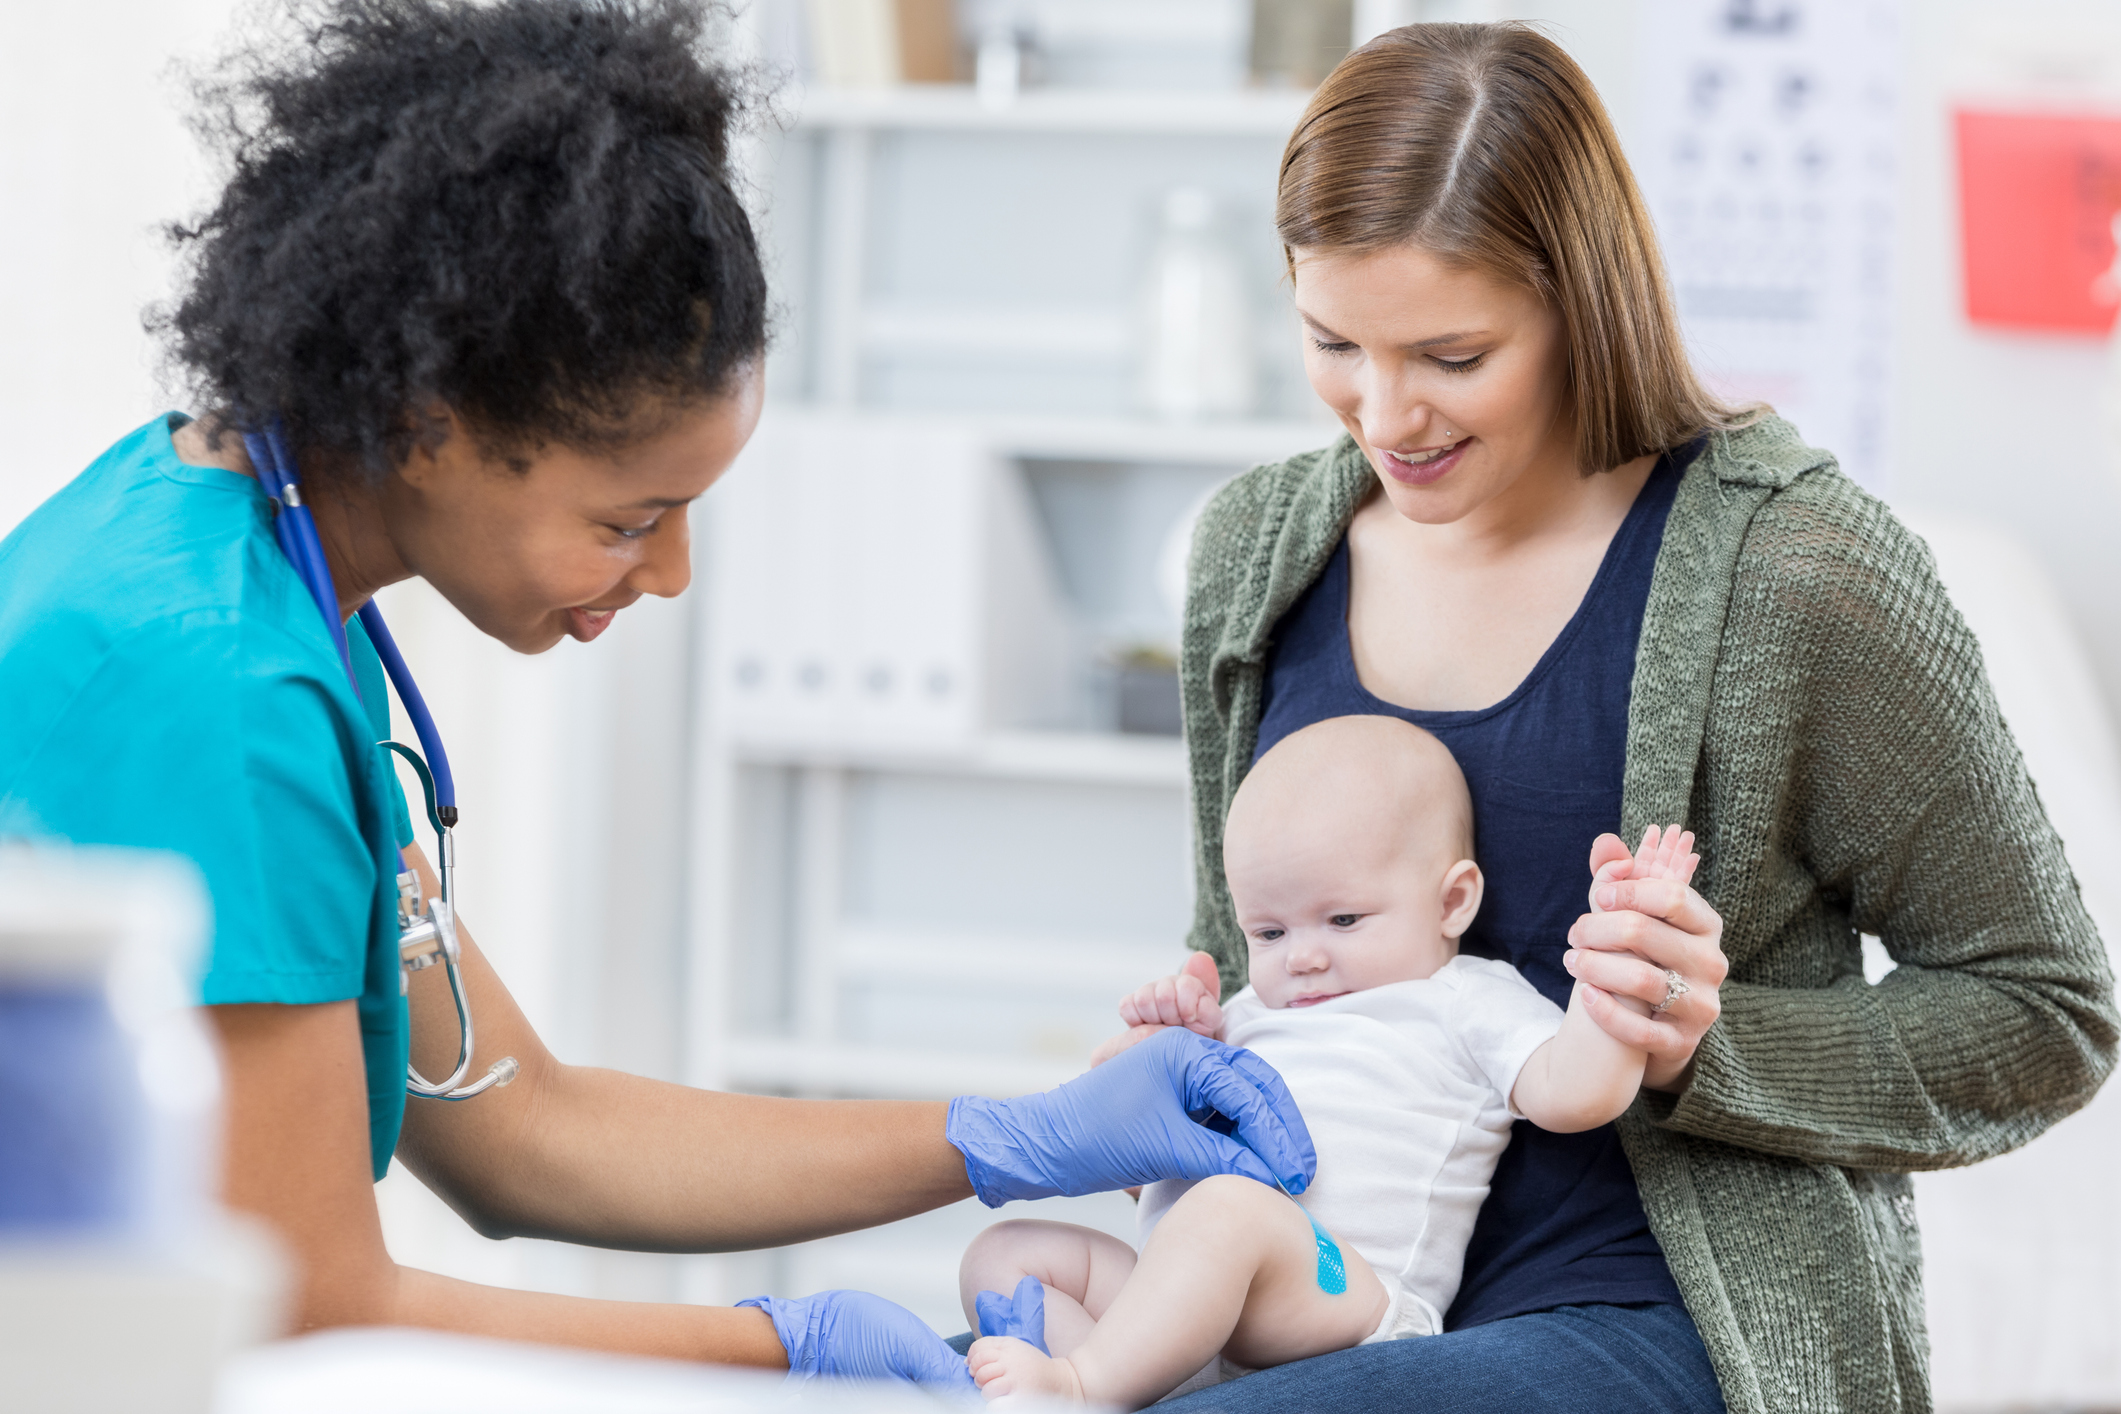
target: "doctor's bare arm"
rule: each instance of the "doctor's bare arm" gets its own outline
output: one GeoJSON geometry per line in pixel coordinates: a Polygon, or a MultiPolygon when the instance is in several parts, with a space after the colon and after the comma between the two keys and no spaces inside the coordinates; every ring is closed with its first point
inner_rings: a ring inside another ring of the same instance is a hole
{"type": "MultiPolygon", "coordinates": [[[[545,1048],[466,932],[463,967],[479,1036],[474,1076],[505,1054],[523,1067],[514,1084],[464,1103],[409,1099],[398,1156],[477,1230],[490,1236],[540,1236],[637,1251],[710,1251],[774,1245],[904,1217],[971,1195],[963,1156],[944,1139],[944,1104],[783,1100],[712,1093],[557,1061],[545,1048]]],[[[395,1265],[385,1250],[370,1177],[366,1095],[358,1021],[351,1001],[317,1006],[232,1005],[210,1009],[224,1045],[229,1081],[226,1191],[230,1202],[271,1222],[291,1248],[301,1274],[297,1316],[300,1326],[391,1323],[668,1356],[780,1367],[786,1356],[769,1320],[757,1310],[594,1301],[481,1287],[395,1265]]],[[[439,967],[417,975],[412,991],[414,1059],[425,1075],[445,1075],[455,1062],[456,1022],[439,967]]],[[[430,893],[436,886],[423,856],[407,851],[430,893]]]]}

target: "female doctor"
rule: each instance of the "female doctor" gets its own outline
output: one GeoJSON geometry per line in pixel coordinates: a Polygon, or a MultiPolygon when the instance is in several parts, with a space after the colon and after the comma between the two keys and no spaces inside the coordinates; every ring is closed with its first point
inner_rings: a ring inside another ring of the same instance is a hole
{"type": "Polygon", "coordinates": [[[887,1222],[975,1194],[988,1203],[1229,1171],[1303,1187],[1312,1172],[1310,1141],[1272,1070],[1247,1053],[1175,1031],[1056,1091],[1009,1102],[809,1102],[711,1093],[560,1063],[546,1051],[467,932],[461,966],[478,1039],[469,1076],[513,1056],[519,1077],[467,1101],[406,1097],[407,1065],[435,1077],[457,1064],[459,1020],[440,967],[416,973],[401,998],[399,850],[427,899],[439,888],[379,748],[389,723],[383,670],[355,612],[381,587],[419,575],[483,631],[525,654],[592,639],[641,595],[676,596],[689,582],[687,511],[737,456],[758,417],[767,297],[755,244],[728,170],[729,127],[742,97],[729,75],[701,59],[702,19],[680,0],[322,0],[298,6],[292,47],[240,56],[201,95],[233,174],[216,206],[177,238],[189,257],[189,288],[158,321],[204,415],[160,417],[119,442],[0,544],[0,831],[181,851],[204,871],[217,922],[203,993],[226,1053],[226,1199],[275,1226],[298,1262],[296,1325],[397,1324],[825,1374],[902,1375],[968,1385],[962,1362],[907,1311],[853,1292],[724,1309],[611,1303],[480,1287],[397,1266],[385,1250],[371,1185],[395,1154],[479,1231],[664,1252],[754,1249],[887,1222]],[[335,599],[328,619],[276,541],[275,517],[307,504],[335,599]],[[248,454],[281,434],[299,489],[271,498],[248,454]]]}

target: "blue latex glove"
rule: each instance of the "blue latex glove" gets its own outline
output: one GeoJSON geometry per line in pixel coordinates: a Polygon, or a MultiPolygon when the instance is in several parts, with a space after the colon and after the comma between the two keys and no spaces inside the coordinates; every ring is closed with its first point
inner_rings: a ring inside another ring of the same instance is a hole
{"type": "Polygon", "coordinates": [[[790,1381],[801,1383],[813,1378],[904,1380],[979,1397],[965,1360],[913,1313],[895,1303],[862,1291],[834,1290],[794,1299],[756,1297],[736,1304],[766,1311],[788,1355],[790,1381]]]}
{"type": "Polygon", "coordinates": [[[986,1291],[978,1293],[975,1301],[980,1334],[984,1336],[1006,1336],[1018,1338],[1032,1345],[1044,1354],[1051,1355],[1045,1341],[1045,1317],[1042,1285],[1038,1278],[1026,1275],[1019,1283],[1013,1295],[1005,1297],[1000,1292],[986,1291]]]}
{"type": "Polygon", "coordinates": [[[1176,1027],[1160,1032],[1055,1090],[1009,1100],[960,1097],[950,1103],[945,1137],[965,1155],[967,1174],[980,1200],[992,1208],[1012,1200],[1108,1191],[1166,1179],[1195,1179],[1231,1172],[1300,1194],[1315,1175],[1316,1155],[1307,1129],[1278,1072],[1254,1054],[1176,1027]]]}

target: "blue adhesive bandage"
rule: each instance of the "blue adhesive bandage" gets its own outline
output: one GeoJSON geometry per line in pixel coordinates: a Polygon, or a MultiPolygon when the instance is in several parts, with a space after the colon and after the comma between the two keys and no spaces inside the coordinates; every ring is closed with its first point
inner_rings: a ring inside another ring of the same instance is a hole
{"type": "Polygon", "coordinates": [[[1347,1291],[1346,1266],[1339,1247],[1304,1206],[1283,1186],[1282,1190],[1304,1213],[1315,1235],[1317,1255],[1317,1281],[1321,1290],[1329,1295],[1341,1295],[1347,1291]]]}

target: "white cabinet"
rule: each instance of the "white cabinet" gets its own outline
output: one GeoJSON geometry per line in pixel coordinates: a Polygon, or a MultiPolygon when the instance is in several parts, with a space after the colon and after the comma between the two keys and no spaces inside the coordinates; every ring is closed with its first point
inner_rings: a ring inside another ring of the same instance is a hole
{"type": "MultiPolygon", "coordinates": [[[[1111,668],[1120,649],[1176,646],[1176,613],[1156,586],[1158,560],[1180,517],[1227,476],[1331,441],[1336,429],[1307,404],[1268,217],[1276,159],[1302,99],[1289,94],[1030,92],[1007,110],[983,109],[968,89],[788,96],[793,124],[760,145],[756,189],[780,314],[759,438],[702,507],[693,776],[687,1076],[697,1084],[766,1093],[932,1099],[1041,1090],[1080,1072],[1097,1040],[1117,1030],[1116,996],[1179,962],[1191,912],[1190,817],[1179,739],[1115,732],[1111,668]],[[1179,184],[1207,186],[1235,215],[1261,313],[1262,418],[1224,422],[1152,423],[1132,413],[1134,302],[1162,196],[1179,184]]],[[[952,1273],[963,1242],[994,1215],[966,1206],[776,1254],[697,1259],[690,1293],[703,1299],[857,1284],[904,1302],[937,1325],[958,1329],[952,1273]]],[[[1034,1205],[1043,1213],[1129,1232],[1128,1200],[1111,1196],[1034,1205]]]]}
{"type": "Polygon", "coordinates": [[[930,1097],[1043,1089],[1079,1071],[1097,1040],[1117,1029],[1116,996],[1180,961],[1191,904],[1186,768],[1179,739],[1100,730],[1100,639],[1154,611],[1153,560],[1187,489],[1322,440],[1308,424],[1224,426],[1199,440],[1123,423],[1016,422],[779,408],[708,503],[704,594],[695,913],[694,1075],[702,1084],[794,1093],[930,1097]],[[1125,494],[1130,478],[1158,487],[1163,497],[1125,494]],[[1118,524],[1143,505],[1157,525],[1118,524]]]}
{"type": "Polygon", "coordinates": [[[740,459],[717,487],[708,556],[711,626],[705,646],[721,731],[729,740],[751,744],[960,743],[993,726],[1066,726],[1077,630],[1063,602],[1024,487],[990,440],[960,420],[895,418],[774,406],[740,459]]]}

